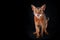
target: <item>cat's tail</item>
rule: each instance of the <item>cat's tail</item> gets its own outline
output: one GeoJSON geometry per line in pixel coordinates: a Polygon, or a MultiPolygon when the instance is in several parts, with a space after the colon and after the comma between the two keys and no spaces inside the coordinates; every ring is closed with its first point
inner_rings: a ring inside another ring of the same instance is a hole
{"type": "Polygon", "coordinates": [[[50,20],[48,16],[47,21],[49,21],[50,20]]]}
{"type": "Polygon", "coordinates": [[[49,19],[50,21],[49,16],[46,21],[46,27],[47,29],[48,23],[49,19]]]}

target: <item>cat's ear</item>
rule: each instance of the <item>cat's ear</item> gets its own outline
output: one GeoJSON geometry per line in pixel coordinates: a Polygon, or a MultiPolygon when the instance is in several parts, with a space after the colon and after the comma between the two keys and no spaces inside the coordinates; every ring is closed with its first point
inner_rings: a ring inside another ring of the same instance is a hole
{"type": "Polygon", "coordinates": [[[33,5],[31,5],[32,10],[34,10],[36,7],[33,5]]]}
{"type": "Polygon", "coordinates": [[[46,4],[45,4],[41,6],[41,10],[45,11],[46,7],[46,4]]]}

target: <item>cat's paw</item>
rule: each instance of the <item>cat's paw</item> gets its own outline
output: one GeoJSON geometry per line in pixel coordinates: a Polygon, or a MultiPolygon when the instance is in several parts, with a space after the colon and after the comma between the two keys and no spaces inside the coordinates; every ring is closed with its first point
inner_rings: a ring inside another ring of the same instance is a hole
{"type": "Polygon", "coordinates": [[[32,33],[35,34],[36,34],[36,32],[32,33]]]}

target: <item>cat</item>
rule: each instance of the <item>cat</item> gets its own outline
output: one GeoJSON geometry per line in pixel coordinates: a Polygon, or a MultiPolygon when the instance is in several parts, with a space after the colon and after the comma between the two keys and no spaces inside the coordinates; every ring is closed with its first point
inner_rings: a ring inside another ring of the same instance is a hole
{"type": "Polygon", "coordinates": [[[49,17],[48,20],[44,12],[46,8],[46,4],[45,4],[40,7],[36,7],[33,5],[31,5],[32,10],[34,15],[34,22],[36,31],[32,34],[36,34],[36,38],[38,38],[42,36],[43,38],[43,32],[46,32],[44,33],[48,35],[48,33],[46,29],[47,29],[47,28],[49,17]]]}

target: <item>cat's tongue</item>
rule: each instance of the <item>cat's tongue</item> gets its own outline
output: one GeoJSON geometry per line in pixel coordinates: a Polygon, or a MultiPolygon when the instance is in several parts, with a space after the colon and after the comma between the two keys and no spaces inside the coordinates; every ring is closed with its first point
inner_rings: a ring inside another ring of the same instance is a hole
{"type": "Polygon", "coordinates": [[[38,17],[40,14],[37,14],[38,17]]]}

